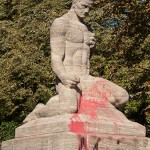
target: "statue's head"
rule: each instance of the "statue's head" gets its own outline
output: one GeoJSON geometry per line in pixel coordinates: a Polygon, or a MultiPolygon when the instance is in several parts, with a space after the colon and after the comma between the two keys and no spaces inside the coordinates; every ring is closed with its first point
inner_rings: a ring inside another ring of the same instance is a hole
{"type": "Polygon", "coordinates": [[[72,10],[73,8],[75,12],[79,18],[83,18],[87,16],[90,8],[92,7],[93,1],[94,0],[73,0],[72,5],[72,10]]]}

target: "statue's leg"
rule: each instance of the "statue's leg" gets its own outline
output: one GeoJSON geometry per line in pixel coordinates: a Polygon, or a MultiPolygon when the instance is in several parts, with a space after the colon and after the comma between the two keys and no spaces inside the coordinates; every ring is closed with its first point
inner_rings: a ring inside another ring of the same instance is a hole
{"type": "Polygon", "coordinates": [[[59,106],[57,108],[60,112],[61,114],[68,113],[76,113],[78,109],[78,100],[80,93],[78,89],[76,88],[77,89],[73,88],[69,88],[65,87],[62,83],[59,83],[57,87],[57,91],[59,94],[59,106]]]}
{"type": "Polygon", "coordinates": [[[47,103],[44,108],[40,109],[40,111],[38,113],[40,117],[51,117],[55,115],[58,115],[59,113],[58,109],[59,105],[59,95],[54,95],[56,96],[51,97],[47,103]]]}
{"type": "Polygon", "coordinates": [[[100,78],[100,81],[103,80],[107,82],[102,82],[103,85],[105,83],[106,90],[107,89],[111,92],[111,96],[109,98],[109,102],[115,106],[116,107],[123,107],[125,105],[129,98],[128,92],[124,89],[116,84],[108,80],[100,78]]]}
{"type": "Polygon", "coordinates": [[[78,91],[77,89],[69,88],[65,87],[62,83],[59,83],[57,87],[57,89],[58,95],[52,97],[42,109],[38,110],[38,113],[37,111],[35,112],[39,115],[37,116],[44,117],[51,117],[56,115],[60,115],[68,113],[73,113],[77,112],[78,104],[78,99],[79,95],[77,91],[78,91]]]}
{"type": "Polygon", "coordinates": [[[31,113],[24,119],[23,123],[26,123],[32,120],[34,120],[38,118],[45,117],[49,117],[54,115],[58,112],[55,111],[56,107],[56,106],[58,103],[59,96],[57,95],[52,97],[51,97],[49,101],[48,101],[46,105],[45,105],[41,103],[37,104],[37,105],[31,113]]]}
{"type": "Polygon", "coordinates": [[[78,105],[79,93],[79,89],[69,88],[65,87],[62,83],[59,83],[58,87],[57,85],[57,93],[58,91],[59,95],[54,96],[48,101],[46,105],[42,104],[38,104],[32,112],[27,116],[23,122],[26,123],[32,120],[34,120],[38,118],[45,117],[51,117],[56,115],[60,115],[68,113],[76,113],[78,109],[78,105]]]}
{"type": "Polygon", "coordinates": [[[40,118],[39,113],[38,112],[45,107],[45,105],[41,103],[39,103],[34,109],[23,121],[23,123],[26,123],[32,120],[34,120],[38,118],[40,118]]]}

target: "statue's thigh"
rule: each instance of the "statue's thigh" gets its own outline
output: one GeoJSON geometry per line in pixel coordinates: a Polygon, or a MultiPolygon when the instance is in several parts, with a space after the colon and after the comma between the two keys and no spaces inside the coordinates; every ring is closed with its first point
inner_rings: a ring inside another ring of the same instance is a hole
{"type": "Polygon", "coordinates": [[[106,87],[110,90],[111,94],[110,103],[112,99],[112,102],[113,100],[114,105],[119,107],[119,106],[123,105],[128,101],[129,97],[129,96],[126,90],[114,83],[110,81],[106,80],[106,87]]]}
{"type": "Polygon", "coordinates": [[[108,99],[110,103],[111,103],[117,107],[121,107],[122,106],[128,101],[129,97],[129,96],[126,90],[114,83],[108,80],[102,78],[94,77],[93,78],[94,84],[92,85],[96,85],[93,87],[97,87],[97,88],[99,92],[105,94],[103,95],[107,96],[108,99]]]}
{"type": "Polygon", "coordinates": [[[68,106],[77,105],[78,97],[78,93],[76,89],[70,88],[65,87],[63,84],[59,84],[59,87],[57,87],[57,91],[59,95],[59,103],[66,104],[68,106]]]}

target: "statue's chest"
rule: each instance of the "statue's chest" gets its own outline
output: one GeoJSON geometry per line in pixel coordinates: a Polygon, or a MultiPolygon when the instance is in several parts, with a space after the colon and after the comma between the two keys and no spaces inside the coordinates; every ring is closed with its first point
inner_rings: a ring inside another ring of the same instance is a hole
{"type": "Polygon", "coordinates": [[[84,33],[87,32],[88,32],[88,31],[85,25],[75,22],[70,22],[70,24],[67,30],[66,35],[66,40],[72,43],[83,43],[84,41],[84,33]]]}

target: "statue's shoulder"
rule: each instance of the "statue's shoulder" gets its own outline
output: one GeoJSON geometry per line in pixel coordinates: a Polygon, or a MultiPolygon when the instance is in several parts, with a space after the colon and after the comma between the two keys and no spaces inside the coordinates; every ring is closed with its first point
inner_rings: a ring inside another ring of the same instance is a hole
{"type": "Polygon", "coordinates": [[[55,35],[63,35],[64,36],[65,35],[67,30],[69,26],[69,21],[67,17],[67,14],[64,15],[60,17],[55,19],[52,24],[51,27],[50,31],[51,35],[51,37],[55,35]]]}
{"type": "Polygon", "coordinates": [[[63,27],[63,26],[67,27],[69,24],[69,19],[67,15],[68,14],[66,14],[62,16],[57,18],[53,21],[52,26],[58,26],[63,27]]]}

